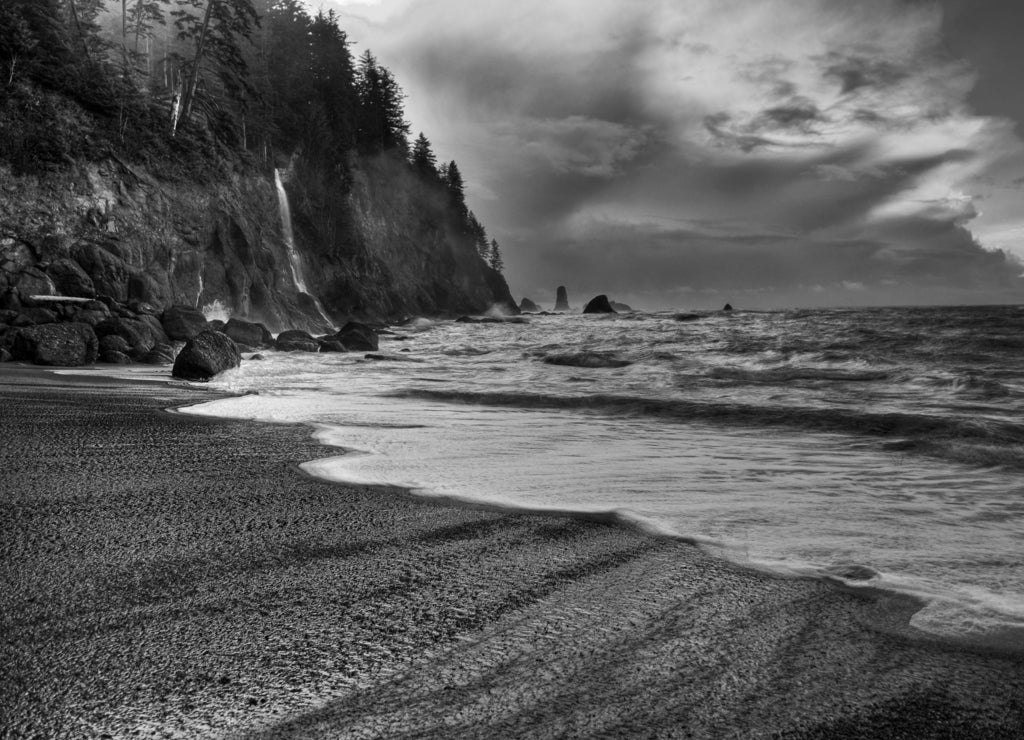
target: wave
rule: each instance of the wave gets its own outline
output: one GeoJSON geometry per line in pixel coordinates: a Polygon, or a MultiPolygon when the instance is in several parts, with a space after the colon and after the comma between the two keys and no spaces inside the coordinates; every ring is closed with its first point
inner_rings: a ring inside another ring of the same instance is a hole
{"type": "Polygon", "coordinates": [[[891,440],[884,448],[892,453],[919,453],[974,465],[1024,469],[1024,424],[1001,420],[978,418],[969,419],[946,416],[900,412],[878,412],[849,408],[821,408],[786,406],[759,406],[735,403],[709,402],[610,395],[560,396],[515,392],[476,392],[440,389],[413,388],[388,393],[392,397],[533,409],[560,409],[665,419],[680,422],[704,422],[756,428],[782,427],[802,431],[849,434],[891,440]]]}
{"type": "Polygon", "coordinates": [[[832,368],[806,368],[792,367],[758,370],[730,367],[712,367],[707,373],[708,377],[719,379],[730,379],[763,383],[783,383],[801,380],[814,381],[867,382],[888,380],[893,376],[890,372],[879,370],[847,370],[832,368]]]}

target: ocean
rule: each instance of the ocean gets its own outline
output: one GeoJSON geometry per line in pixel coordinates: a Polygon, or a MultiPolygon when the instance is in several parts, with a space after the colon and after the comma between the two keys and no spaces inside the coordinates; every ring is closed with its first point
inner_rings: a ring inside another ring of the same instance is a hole
{"type": "Polygon", "coordinates": [[[380,353],[269,353],[213,380],[211,387],[239,395],[186,408],[185,413],[311,424],[321,442],[337,448],[302,466],[313,475],[344,482],[398,486],[416,493],[511,507],[609,514],[665,534],[687,539],[723,557],[776,572],[836,580],[850,587],[889,589],[918,596],[924,602],[912,625],[937,635],[1024,646],[1024,307],[910,308],[526,316],[521,322],[477,323],[415,319],[382,336],[380,353]]]}

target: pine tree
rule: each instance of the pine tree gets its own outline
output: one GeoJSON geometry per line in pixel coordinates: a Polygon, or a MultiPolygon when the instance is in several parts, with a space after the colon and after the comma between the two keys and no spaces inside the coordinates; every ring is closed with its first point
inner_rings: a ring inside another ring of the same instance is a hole
{"type": "Polygon", "coordinates": [[[502,272],[504,267],[503,260],[500,253],[500,249],[497,241],[492,239],[490,246],[489,264],[492,269],[498,272],[502,272]]]}
{"type": "Polygon", "coordinates": [[[463,178],[455,161],[453,160],[447,165],[443,179],[443,181],[449,192],[451,201],[464,221],[466,219],[467,209],[465,201],[464,186],[463,178]]]}
{"type": "Polygon", "coordinates": [[[356,83],[360,107],[360,113],[357,137],[361,149],[368,152],[379,152],[396,149],[405,156],[409,151],[408,136],[410,125],[404,118],[403,100],[404,94],[390,71],[378,63],[372,53],[368,49],[360,58],[357,70],[356,83]]]}
{"type": "Polygon", "coordinates": [[[437,179],[437,166],[436,157],[432,150],[430,142],[421,131],[413,146],[411,164],[414,171],[425,180],[432,181],[437,179]]]}

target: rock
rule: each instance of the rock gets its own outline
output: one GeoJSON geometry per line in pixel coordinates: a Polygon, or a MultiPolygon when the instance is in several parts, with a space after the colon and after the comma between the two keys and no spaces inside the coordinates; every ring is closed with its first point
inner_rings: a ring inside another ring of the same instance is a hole
{"type": "Polygon", "coordinates": [[[264,341],[264,328],[262,325],[234,318],[231,318],[221,330],[235,342],[255,347],[261,346],[264,341]]]}
{"type": "Polygon", "coordinates": [[[189,340],[201,333],[210,329],[208,322],[202,312],[198,309],[183,305],[174,305],[164,311],[161,318],[162,327],[168,338],[172,340],[189,340]]]}
{"type": "Polygon", "coordinates": [[[593,368],[615,368],[629,366],[632,362],[616,358],[612,352],[583,351],[581,352],[546,356],[543,361],[549,364],[593,368]]]}
{"type": "Polygon", "coordinates": [[[94,286],[96,293],[106,295],[122,302],[128,300],[128,286],[130,275],[130,271],[127,265],[118,257],[97,245],[88,243],[80,243],[71,248],[71,256],[89,276],[94,286]]]}
{"type": "Polygon", "coordinates": [[[140,314],[136,319],[148,327],[156,344],[170,344],[172,341],[168,336],[164,330],[161,322],[155,315],[149,314],[140,314]]]}
{"type": "Polygon", "coordinates": [[[379,347],[379,337],[375,330],[362,323],[349,321],[333,337],[341,342],[348,351],[376,351],[379,347]]]}
{"type": "Polygon", "coordinates": [[[14,283],[24,303],[24,296],[42,295],[46,296],[50,295],[54,295],[58,293],[55,285],[48,275],[36,267],[30,267],[24,269],[16,278],[14,283]]]}
{"type": "Polygon", "coordinates": [[[20,299],[20,295],[16,289],[10,288],[2,293],[0,296],[0,309],[9,310],[20,310],[22,307],[22,303],[20,299]]]}
{"type": "Polygon", "coordinates": [[[252,361],[260,361],[265,360],[265,357],[261,354],[252,354],[248,359],[252,361]]]}
{"type": "Polygon", "coordinates": [[[223,320],[215,319],[208,322],[210,330],[219,331],[223,332],[226,324],[223,320]]]}
{"type": "MultiPolygon", "coordinates": [[[[367,360],[382,361],[405,362],[421,363],[424,361],[419,358],[392,354],[374,353],[369,353],[363,356],[367,360]]],[[[409,350],[401,350],[406,352],[409,350]]]]}
{"type": "Polygon", "coordinates": [[[623,303],[614,301],[610,301],[610,304],[614,311],[621,313],[626,313],[634,311],[628,304],[623,303]]]}
{"type": "Polygon", "coordinates": [[[104,310],[100,311],[76,307],[71,309],[68,313],[67,317],[69,321],[75,321],[88,324],[95,327],[111,316],[109,312],[104,306],[104,310]]]}
{"type": "Polygon", "coordinates": [[[101,355],[106,352],[115,352],[122,353],[126,355],[131,352],[131,345],[122,336],[115,334],[109,334],[99,338],[99,351],[101,355]]]}
{"type": "Polygon", "coordinates": [[[19,315],[22,319],[20,324],[17,318],[12,324],[21,326],[30,325],[36,325],[56,323],[59,320],[57,314],[50,310],[45,308],[30,307],[22,309],[19,315]]]}
{"type": "Polygon", "coordinates": [[[149,325],[139,319],[125,318],[115,316],[106,318],[95,326],[95,333],[101,338],[112,334],[122,337],[129,345],[133,353],[142,354],[149,351],[157,342],[157,338],[149,325]]]}
{"type": "Polygon", "coordinates": [[[538,312],[542,309],[538,305],[528,298],[524,297],[521,301],[519,307],[520,311],[525,312],[538,312]]]}
{"type": "Polygon", "coordinates": [[[606,295],[602,294],[595,297],[587,303],[583,311],[584,314],[605,313],[616,313],[615,309],[611,306],[609,300],[606,295]]]}
{"type": "Polygon", "coordinates": [[[170,344],[158,343],[150,350],[138,358],[140,363],[152,365],[161,365],[174,363],[175,357],[174,349],[170,344]]]}
{"type": "Polygon", "coordinates": [[[99,355],[99,362],[107,364],[117,364],[124,365],[133,364],[133,360],[126,354],[122,352],[114,350],[109,350],[105,351],[101,351],[99,355]]]}
{"type": "Polygon", "coordinates": [[[558,286],[556,293],[555,311],[566,311],[570,310],[567,294],[567,289],[563,286],[558,286]]]}
{"type": "Polygon", "coordinates": [[[320,352],[347,352],[346,347],[339,340],[331,338],[326,339],[319,339],[320,352]]]}
{"type": "Polygon", "coordinates": [[[674,320],[682,322],[694,321],[702,318],[701,314],[691,313],[680,313],[673,316],[674,320]]]}
{"type": "Polygon", "coordinates": [[[50,277],[60,294],[70,296],[93,298],[97,294],[92,280],[76,261],[68,258],[61,258],[52,262],[46,270],[46,274],[50,277]]]}
{"type": "Polygon", "coordinates": [[[82,323],[57,323],[22,328],[16,333],[11,353],[15,359],[28,361],[40,365],[63,366],[77,366],[91,364],[96,361],[98,352],[98,339],[92,327],[82,323]]]}
{"type": "Polygon", "coordinates": [[[140,316],[145,315],[157,317],[162,312],[150,303],[142,300],[131,300],[128,305],[128,309],[135,314],[140,316]]]}
{"type": "Polygon", "coordinates": [[[0,347],[0,363],[4,362],[8,362],[12,360],[12,354],[6,349],[0,347]]]}
{"type": "Polygon", "coordinates": [[[235,343],[223,333],[207,330],[198,334],[188,341],[175,360],[172,371],[173,377],[196,381],[204,381],[226,370],[240,365],[241,358],[235,343]]]}
{"type": "Polygon", "coordinates": [[[725,311],[732,311],[734,310],[730,303],[726,303],[722,310],[725,311]]]}
{"type": "Polygon", "coordinates": [[[300,330],[289,330],[280,333],[277,338],[275,344],[275,348],[280,351],[296,351],[315,352],[319,351],[319,343],[307,332],[300,330]]]}

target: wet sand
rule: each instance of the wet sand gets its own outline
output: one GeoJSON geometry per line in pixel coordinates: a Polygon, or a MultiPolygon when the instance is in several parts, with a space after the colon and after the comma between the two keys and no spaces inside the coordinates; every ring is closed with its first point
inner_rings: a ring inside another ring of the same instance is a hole
{"type": "Polygon", "coordinates": [[[0,368],[0,737],[554,737],[1024,738],[1024,657],[938,642],[906,626],[915,605],[907,599],[841,590],[825,583],[765,575],[718,560],[689,545],[602,521],[457,506],[408,496],[400,491],[337,485],[309,478],[296,465],[335,452],[316,445],[308,428],[205,419],[162,411],[210,396],[203,391],[163,385],[85,380],[7,365],[0,368]]]}

